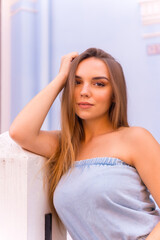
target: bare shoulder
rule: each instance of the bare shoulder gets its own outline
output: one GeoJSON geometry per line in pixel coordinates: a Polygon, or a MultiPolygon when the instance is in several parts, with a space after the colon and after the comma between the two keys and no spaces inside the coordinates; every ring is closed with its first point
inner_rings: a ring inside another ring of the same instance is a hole
{"type": "Polygon", "coordinates": [[[154,137],[153,136],[150,131],[149,131],[145,128],[137,126],[131,126],[133,127],[129,127],[125,128],[125,132],[124,132],[126,137],[127,137],[128,140],[132,141],[132,143],[135,142],[137,143],[138,142],[140,143],[141,141],[145,142],[143,141],[151,141],[155,140],[156,141],[154,137]]]}
{"type": "Polygon", "coordinates": [[[128,127],[124,128],[123,133],[122,132],[124,140],[126,140],[132,147],[136,149],[141,147],[144,146],[156,144],[160,145],[159,144],[153,136],[150,131],[149,131],[145,128],[137,126],[131,126],[133,127],[128,127]]]}
{"type": "Polygon", "coordinates": [[[133,126],[134,127],[129,127],[125,129],[124,133],[124,137],[129,147],[132,159],[133,166],[134,165],[136,165],[136,161],[140,161],[140,159],[146,159],[146,156],[151,154],[151,152],[159,152],[160,150],[160,146],[156,139],[155,139],[151,133],[151,132],[144,128],[143,127],[133,126]]]}

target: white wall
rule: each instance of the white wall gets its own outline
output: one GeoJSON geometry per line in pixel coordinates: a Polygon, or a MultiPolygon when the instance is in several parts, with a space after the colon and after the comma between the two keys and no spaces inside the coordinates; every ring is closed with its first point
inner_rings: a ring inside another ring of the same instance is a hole
{"type": "Polygon", "coordinates": [[[10,32],[10,5],[11,5],[10,1],[2,0],[1,1],[1,89],[0,110],[1,108],[0,117],[0,122],[1,124],[0,129],[1,133],[7,131],[10,124],[10,111],[11,107],[10,100],[10,56],[10,37],[11,39],[10,32]]]}
{"type": "MultiPolygon", "coordinates": [[[[24,150],[11,139],[8,132],[6,132],[0,135],[0,187],[1,191],[0,198],[0,239],[3,240],[45,240],[45,214],[49,214],[51,212],[49,207],[48,200],[47,187],[43,188],[43,172],[44,171],[40,170],[43,164],[46,159],[40,156],[30,152],[24,150]]],[[[62,225],[62,232],[59,231],[57,223],[53,214],[52,217],[52,240],[66,240],[66,230],[62,225]]]]}

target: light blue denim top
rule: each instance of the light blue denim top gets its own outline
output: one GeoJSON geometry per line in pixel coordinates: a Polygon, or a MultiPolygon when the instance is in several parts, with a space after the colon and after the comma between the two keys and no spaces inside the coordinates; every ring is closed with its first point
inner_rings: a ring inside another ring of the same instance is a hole
{"type": "Polygon", "coordinates": [[[154,227],[160,220],[160,212],[156,208],[155,204],[152,199],[148,190],[142,181],[136,169],[117,158],[109,157],[99,157],[77,161],[74,164],[74,168],[69,170],[66,174],[63,175],[58,184],[54,193],[53,200],[54,205],[59,216],[73,240],[129,240],[146,239],[147,235],[151,232],[154,227]]]}

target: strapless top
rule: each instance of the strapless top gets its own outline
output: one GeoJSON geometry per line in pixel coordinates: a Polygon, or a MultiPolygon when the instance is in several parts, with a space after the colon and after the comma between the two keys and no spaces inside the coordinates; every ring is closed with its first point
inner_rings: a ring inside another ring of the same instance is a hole
{"type": "Polygon", "coordinates": [[[117,158],[109,157],[99,157],[90,159],[75,161],[73,169],[70,168],[61,178],[54,192],[53,201],[55,208],[60,218],[73,240],[139,240],[145,239],[155,226],[160,220],[160,211],[156,207],[155,203],[152,198],[150,193],[145,185],[142,181],[136,169],[117,158]]]}

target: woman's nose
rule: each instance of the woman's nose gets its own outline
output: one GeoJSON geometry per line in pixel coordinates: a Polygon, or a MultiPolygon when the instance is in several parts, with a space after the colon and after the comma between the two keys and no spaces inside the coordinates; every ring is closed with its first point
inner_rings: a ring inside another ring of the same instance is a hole
{"type": "Polygon", "coordinates": [[[89,84],[83,84],[82,88],[81,89],[80,94],[81,96],[85,96],[89,97],[91,94],[91,93],[90,89],[89,84]]]}

